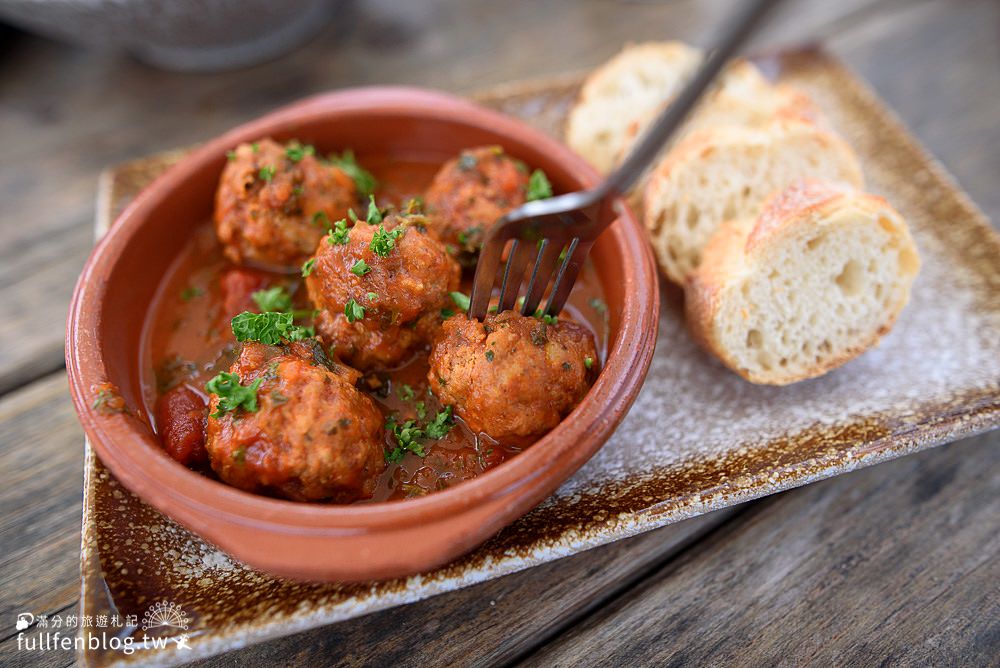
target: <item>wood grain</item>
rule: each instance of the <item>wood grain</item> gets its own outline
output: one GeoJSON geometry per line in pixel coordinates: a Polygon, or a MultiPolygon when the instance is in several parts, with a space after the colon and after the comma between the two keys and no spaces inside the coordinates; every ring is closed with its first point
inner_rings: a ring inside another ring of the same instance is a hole
{"type": "Polygon", "coordinates": [[[766,500],[752,509],[746,518],[709,537],[625,596],[526,661],[529,666],[623,665],[988,665],[997,658],[1000,627],[1000,542],[1000,442],[995,433],[856,472],[766,500]]]}
{"type": "Polygon", "coordinates": [[[4,622],[4,642],[0,644],[0,665],[35,665],[34,660],[52,661],[47,665],[66,665],[73,652],[56,652],[34,655],[17,652],[16,638],[9,637],[14,625],[9,623],[19,612],[49,613],[75,606],[78,596],[83,433],[69,399],[65,373],[56,373],[0,400],[0,424],[4,425],[0,444],[0,468],[5,478],[0,490],[0,505],[4,510],[0,523],[0,617],[4,622]]]}
{"type": "MultiPolygon", "coordinates": [[[[450,595],[220,657],[210,665],[379,663],[473,665],[509,660],[558,638],[527,659],[531,665],[605,661],[637,664],[698,662],[988,664],[1000,655],[997,498],[999,436],[993,434],[773,497],[717,528],[685,523],[450,595]]],[[[0,130],[7,167],[0,172],[0,393],[17,389],[0,401],[0,469],[5,473],[0,524],[0,620],[24,608],[38,613],[73,605],[76,600],[82,435],[65,392],[62,364],[63,324],[70,291],[90,248],[96,175],[106,165],[206,139],[238,123],[306,94],[349,85],[402,82],[461,91],[595,65],[628,41],[673,36],[704,44],[708,29],[731,10],[735,0],[687,0],[664,3],[573,2],[515,3],[368,0],[342,3],[338,21],[301,50],[265,65],[217,75],[190,76],[158,72],[118,56],[82,50],[8,32],[0,40],[0,130]]],[[[856,0],[834,3],[811,0],[795,5],[757,45],[789,44],[819,37],[878,90],[994,220],[1000,218],[1000,130],[995,103],[1000,97],[999,5],[991,0],[856,0]]],[[[27,657],[4,635],[0,665],[68,665],[73,657],[65,652],[27,657]]]]}
{"type": "Polygon", "coordinates": [[[227,666],[245,663],[305,665],[321,655],[331,663],[354,666],[401,665],[501,665],[533,650],[548,638],[554,637],[687,548],[741,512],[734,509],[725,509],[578,555],[520,572],[500,579],[409,605],[322,628],[199,662],[196,666],[227,666]]]}

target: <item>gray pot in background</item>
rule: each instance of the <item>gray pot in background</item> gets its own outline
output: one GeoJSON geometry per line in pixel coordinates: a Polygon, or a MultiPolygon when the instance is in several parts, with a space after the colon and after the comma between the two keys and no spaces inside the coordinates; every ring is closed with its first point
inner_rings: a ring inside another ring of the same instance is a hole
{"type": "Polygon", "coordinates": [[[108,50],[124,50],[153,65],[167,69],[185,71],[213,71],[250,65],[271,59],[300,45],[321,29],[331,19],[333,0],[0,0],[0,19],[32,32],[80,45],[108,50]]]}

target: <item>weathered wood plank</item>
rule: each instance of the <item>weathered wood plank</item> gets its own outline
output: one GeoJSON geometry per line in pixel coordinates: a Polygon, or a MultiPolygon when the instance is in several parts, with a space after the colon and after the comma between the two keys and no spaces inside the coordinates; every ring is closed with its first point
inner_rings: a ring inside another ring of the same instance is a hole
{"type": "MultiPolygon", "coordinates": [[[[302,49],[270,63],[227,73],[194,76],[154,71],[129,59],[20,36],[8,40],[0,73],[0,116],[6,164],[17,166],[0,172],[0,299],[6,316],[0,320],[0,394],[61,366],[64,322],[70,294],[89,251],[96,179],[103,167],[154,152],[194,144],[284,103],[331,88],[378,83],[404,83],[466,92],[494,84],[583,68],[603,61],[627,41],[674,36],[703,43],[711,28],[732,11],[732,0],[718,0],[624,5],[597,1],[500,4],[481,0],[474,2],[425,0],[405,3],[344,3],[336,21],[302,49]],[[551,35],[562,36],[554,49],[551,35]]],[[[823,27],[872,4],[877,0],[843,0],[837,3],[810,0],[779,16],[769,38],[816,34],[823,27]]]]}
{"type": "Polygon", "coordinates": [[[266,665],[274,664],[307,665],[322,658],[323,663],[358,666],[397,665],[501,665],[534,648],[542,639],[560,633],[607,600],[612,598],[739,512],[728,509],[688,520],[659,530],[483,584],[409,605],[267,643],[199,662],[197,666],[266,665]]]}
{"type": "Polygon", "coordinates": [[[695,546],[656,575],[524,662],[530,666],[635,665],[989,665],[1000,655],[1000,433],[994,433],[843,476],[762,501],[744,517],[695,546]]]}
{"type": "MultiPolygon", "coordinates": [[[[69,399],[65,374],[60,371],[0,400],[0,468],[5,478],[0,490],[0,507],[4,508],[0,526],[0,619],[13,620],[19,612],[49,613],[74,605],[78,598],[83,433],[69,399]]],[[[25,653],[17,651],[17,638],[9,634],[13,629],[13,622],[4,625],[6,640],[0,644],[0,665],[67,665],[72,659],[72,652],[25,653]]]]}

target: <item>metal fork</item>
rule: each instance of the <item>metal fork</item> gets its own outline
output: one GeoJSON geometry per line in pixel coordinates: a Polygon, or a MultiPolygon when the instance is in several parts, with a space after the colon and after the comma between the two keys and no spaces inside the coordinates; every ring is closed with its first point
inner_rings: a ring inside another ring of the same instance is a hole
{"type": "Polygon", "coordinates": [[[595,240],[615,220],[615,202],[634,185],[729,60],[753,33],[763,17],[779,0],[755,0],[745,4],[743,10],[722,32],[717,47],[710,52],[692,79],[672,103],[656,120],[620,166],[595,188],[530,202],[506,214],[488,232],[477,266],[468,311],[469,318],[483,319],[487,313],[504,248],[510,243],[510,251],[501,279],[498,311],[511,310],[518,302],[518,294],[528,263],[534,258],[520,310],[523,315],[535,314],[551,281],[552,287],[543,314],[555,317],[563,308],[579,272],[595,240]]]}

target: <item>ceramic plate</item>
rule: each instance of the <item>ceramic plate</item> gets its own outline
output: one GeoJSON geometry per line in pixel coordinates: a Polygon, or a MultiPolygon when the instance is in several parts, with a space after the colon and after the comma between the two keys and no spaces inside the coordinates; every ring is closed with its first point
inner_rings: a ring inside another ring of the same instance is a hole
{"type": "MultiPolygon", "coordinates": [[[[88,447],[86,460],[82,564],[82,615],[116,615],[141,622],[149,608],[163,602],[182,612],[190,649],[143,648],[128,657],[120,651],[86,652],[80,658],[89,665],[171,665],[417,600],[491,579],[693,516],[845,472],[986,430],[1000,423],[1000,238],[968,198],[865,85],[825,53],[811,51],[783,54],[764,63],[778,78],[807,90],[861,156],[870,190],[888,198],[909,221],[924,262],[910,302],[894,331],[876,349],[824,377],[783,388],[751,386],[698,350],[683,329],[678,291],[665,289],[657,350],[646,382],[628,417],[605,447],[552,497],[472,553],[446,567],[418,576],[379,583],[343,585],[310,585],[279,580],[246,568],[142,503],[112,478],[88,447]]],[[[477,96],[481,103],[518,117],[557,136],[581,79],[574,78],[514,84],[477,96]]],[[[182,154],[154,156],[110,170],[102,179],[98,210],[98,235],[136,193],[182,154]]],[[[182,632],[168,625],[159,630],[168,635],[182,632]]]]}

